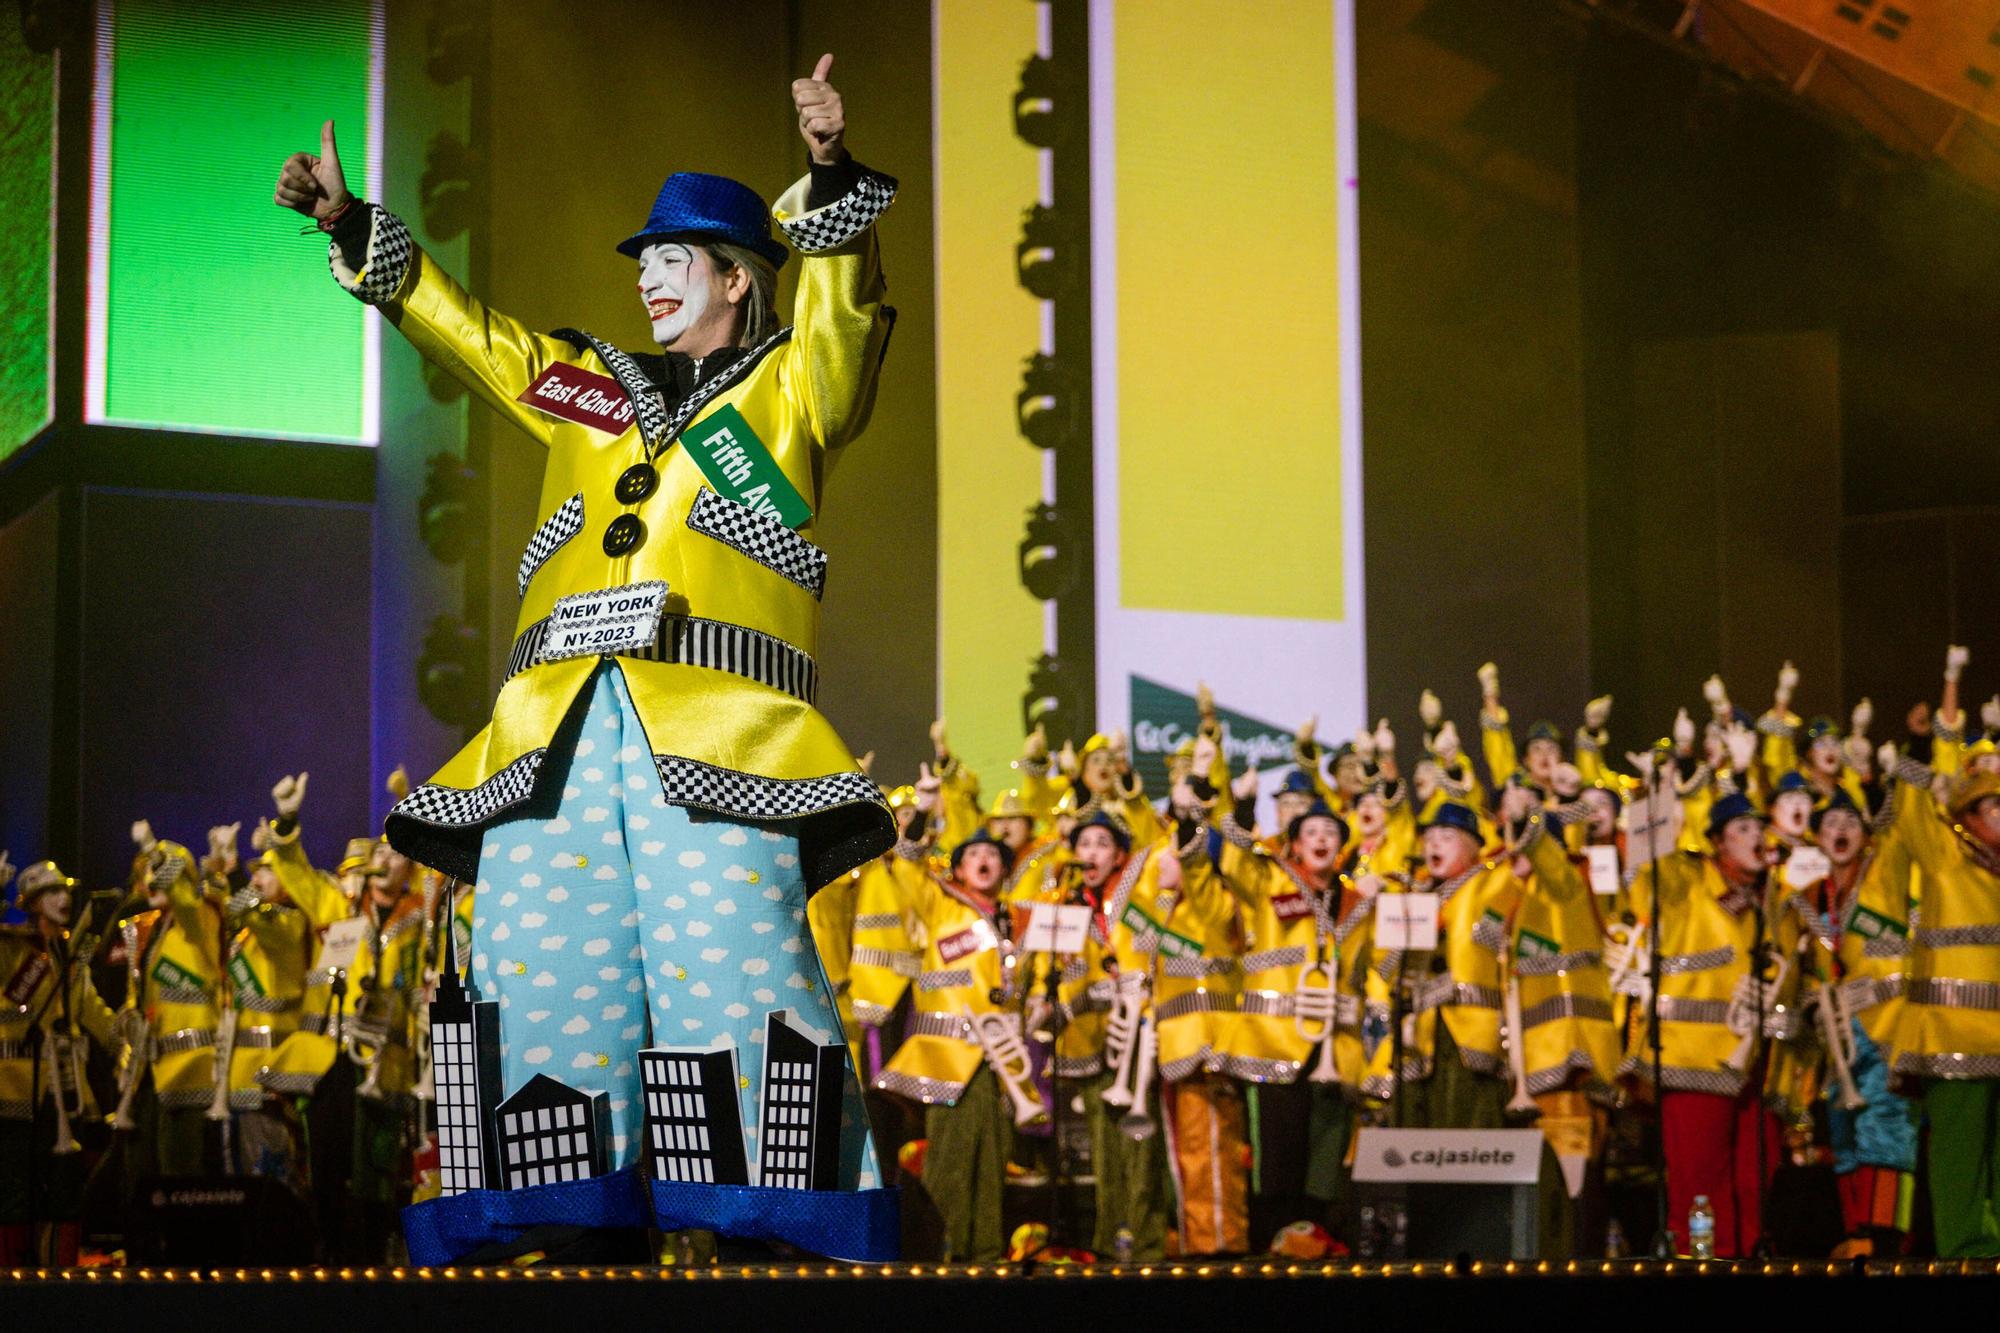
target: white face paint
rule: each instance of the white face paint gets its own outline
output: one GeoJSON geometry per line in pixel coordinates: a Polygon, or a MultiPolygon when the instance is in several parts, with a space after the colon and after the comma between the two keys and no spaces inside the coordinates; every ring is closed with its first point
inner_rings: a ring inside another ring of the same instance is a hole
{"type": "Polygon", "coordinates": [[[713,269],[688,245],[671,242],[655,242],[641,250],[638,291],[647,308],[655,342],[669,350],[691,330],[701,325],[712,301],[713,269]]]}

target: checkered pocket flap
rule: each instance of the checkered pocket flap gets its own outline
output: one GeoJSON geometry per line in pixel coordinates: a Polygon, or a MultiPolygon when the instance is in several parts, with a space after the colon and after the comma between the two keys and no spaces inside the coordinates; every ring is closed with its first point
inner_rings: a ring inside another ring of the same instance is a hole
{"type": "Polygon", "coordinates": [[[535,572],[582,528],[584,521],[584,497],[580,492],[571,497],[537,529],[529,541],[520,562],[517,575],[518,590],[523,595],[535,572]]]}
{"type": "Polygon", "coordinates": [[[726,545],[807,590],[817,600],[822,596],[828,560],[828,554],[776,519],[756,511],[705,486],[698,493],[687,520],[689,527],[726,545]]]}

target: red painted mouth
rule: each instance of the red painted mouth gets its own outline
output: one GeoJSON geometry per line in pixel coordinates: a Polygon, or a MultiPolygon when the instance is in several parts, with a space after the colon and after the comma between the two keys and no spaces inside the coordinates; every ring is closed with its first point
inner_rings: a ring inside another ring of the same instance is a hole
{"type": "Polygon", "coordinates": [[[682,302],[674,299],[661,299],[648,302],[649,317],[656,321],[671,316],[681,307],[682,302]]]}

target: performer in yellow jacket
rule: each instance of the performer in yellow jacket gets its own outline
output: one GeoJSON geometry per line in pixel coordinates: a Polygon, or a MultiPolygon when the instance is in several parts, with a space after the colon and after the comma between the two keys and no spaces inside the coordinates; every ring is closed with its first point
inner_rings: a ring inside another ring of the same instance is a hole
{"type": "MultiPolygon", "coordinates": [[[[90,1041],[109,1051],[117,1048],[114,1015],[95,990],[88,965],[103,925],[88,921],[74,929],[76,881],[49,860],[27,866],[19,875],[16,903],[30,917],[26,925],[0,927],[0,1267],[75,1266],[79,1255],[83,1176],[78,1131],[97,1114],[85,1066],[90,1041]]],[[[0,858],[0,888],[8,868],[0,858]]]]}
{"type": "Polygon", "coordinates": [[[1940,1257],[2000,1256],[2000,1049],[2000,774],[1972,772],[1943,793],[1942,807],[1933,797],[1928,713],[1920,708],[1912,713],[1909,754],[1899,769],[1894,828],[1922,873],[1920,908],[1912,909],[1907,987],[1890,1044],[1893,1072],[1919,1090],[1929,1129],[1929,1174],[1937,1249],[1940,1257]]]}
{"type": "MultiPolygon", "coordinates": [[[[732,1044],[742,1056],[741,1124],[757,1126],[761,1072],[751,1048],[793,973],[784,1006],[819,1032],[841,1029],[804,920],[809,894],[892,846],[895,826],[881,795],[816,708],[815,642],[828,556],[813,542],[831,470],[867,423],[891,323],[873,225],[895,195],[895,181],[856,164],[846,151],[844,109],[826,57],[790,90],[812,170],[770,209],[744,184],[686,171],[668,178],[643,226],[617,248],[633,261],[659,353],[629,353],[581,331],[540,334],[476,301],[415,244],[402,220],[349,194],[328,122],[319,152],[285,162],[275,201],[312,217],[328,235],[335,279],[548,451],[537,527],[517,572],[522,601],[507,675],[488,728],[391,811],[385,834],[402,854],[480,888],[471,968],[479,990],[502,1005],[502,1084],[511,1092],[547,1065],[583,1092],[608,1094],[613,1164],[630,1167],[641,1153],[639,1049],[658,1041],[732,1044]],[[788,252],[770,233],[771,218],[804,257],[790,327],[776,319],[776,272],[788,252]]],[[[663,1229],[726,1225],[770,1236],[799,1217],[793,1200],[655,1183],[650,1194],[663,1229]]],[[[877,1183],[857,1087],[848,1077],[842,1191],[877,1183]]],[[[892,1199],[854,1197],[822,1208],[849,1240],[886,1231],[872,1222],[892,1199]]],[[[565,1196],[589,1211],[601,1188],[588,1183],[565,1196]]]]}
{"type": "MultiPolygon", "coordinates": [[[[1732,791],[1713,802],[1708,831],[1714,857],[1678,852],[1645,869],[1632,883],[1633,904],[1642,924],[1660,932],[1661,1113],[1668,1178],[1670,1220],[1680,1238],[1695,1195],[1706,1195],[1715,1215],[1715,1253],[1723,1258],[1750,1254],[1763,1231],[1762,1204],[1783,1153],[1782,1127],[1765,1102],[1784,1086],[1788,1061],[1785,1048],[1806,1036],[1797,1002],[1801,990],[1797,959],[1802,920],[1769,870],[1763,816],[1743,793],[1732,791]]],[[[1640,1045],[1628,1054],[1625,1069],[1650,1079],[1651,1055],[1642,1032],[1640,1045]]]]}

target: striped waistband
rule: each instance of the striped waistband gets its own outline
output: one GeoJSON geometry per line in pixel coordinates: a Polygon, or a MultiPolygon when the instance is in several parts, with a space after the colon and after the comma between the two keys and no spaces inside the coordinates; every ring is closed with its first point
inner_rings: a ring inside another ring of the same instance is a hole
{"type": "Polygon", "coordinates": [[[236,1007],[241,1011],[268,1014],[281,1014],[296,1011],[300,1006],[300,1000],[296,998],[288,999],[253,993],[239,993],[236,998],[236,1007]]]}
{"type": "Polygon", "coordinates": [[[1673,975],[1714,969],[1728,965],[1736,959],[1735,947],[1726,945],[1718,948],[1690,954],[1666,955],[1660,958],[1660,971],[1662,975],[1673,975]]]}
{"type": "Polygon", "coordinates": [[[1953,978],[1930,977],[1910,980],[1905,993],[1911,1003],[1931,1007],[1991,1011],[2000,1010],[2000,983],[1953,978]]]}
{"type": "MultiPolygon", "coordinates": [[[[811,705],[816,700],[817,666],[810,655],[773,635],[719,621],[684,615],[664,615],[653,644],[618,655],[632,659],[691,665],[737,674],[783,692],[811,705]]],[[[549,621],[545,618],[524,629],[511,648],[506,675],[510,678],[542,662],[549,621]]]]}
{"type": "Polygon", "coordinates": [[[850,953],[850,967],[876,967],[886,969],[899,976],[913,978],[918,976],[921,966],[921,959],[917,954],[868,946],[855,946],[850,953]]]}
{"type": "Polygon", "coordinates": [[[212,1028],[189,1028],[163,1034],[155,1039],[153,1046],[155,1056],[193,1051],[214,1046],[217,1032],[212,1028]]]}
{"type": "Polygon", "coordinates": [[[1525,1009],[1521,1015],[1522,1026],[1524,1030],[1555,1021],[1574,1018],[1610,1022],[1613,1016],[1611,1006],[1599,998],[1560,993],[1525,1009]]]}
{"type": "Polygon", "coordinates": [[[1164,1022],[1187,1015],[1208,1012],[1234,1012],[1237,1008],[1236,998],[1229,994],[1198,990],[1188,992],[1159,1003],[1155,1009],[1155,1022],[1164,1022]]]}
{"type": "Polygon", "coordinates": [[[1661,1021],[1712,1024],[1720,1025],[1726,1022],[1730,1006],[1727,1000],[1683,997],[1660,995],[1657,999],[1661,1021]]]}
{"type": "Polygon", "coordinates": [[[949,968],[920,972],[916,978],[917,989],[921,992],[929,992],[960,987],[969,987],[973,985],[972,971],[967,968],[949,968]]]}
{"type": "Polygon", "coordinates": [[[1514,970],[1518,976],[1548,976],[1602,965],[1602,953],[1594,948],[1555,954],[1524,956],[1515,959],[1514,970]]]}
{"type": "Polygon", "coordinates": [[[969,1022],[961,1015],[931,1011],[917,1011],[912,1013],[906,1027],[905,1036],[928,1036],[948,1038],[976,1044],[969,1022]]]}
{"type": "Polygon", "coordinates": [[[2000,922],[1958,926],[1919,928],[1913,934],[1914,943],[1920,948],[1935,949],[1959,947],[2000,945],[2000,922]]]}
{"type": "Polygon", "coordinates": [[[1484,1008],[1497,1010],[1502,1007],[1502,995],[1498,989],[1472,983],[1457,982],[1448,977],[1417,981],[1411,985],[1408,1013],[1422,1013],[1431,1009],[1449,1006],[1484,1008]]]}

